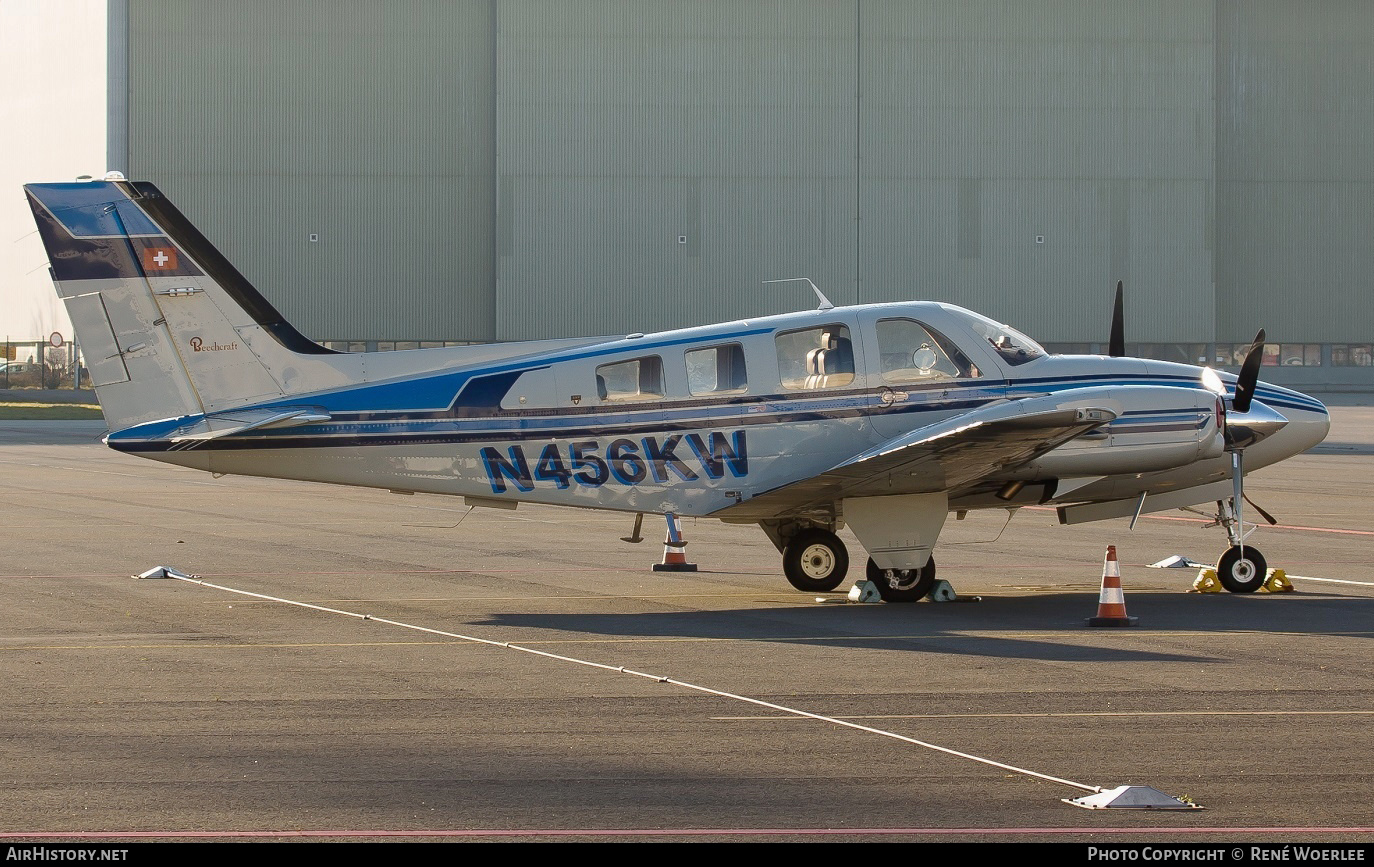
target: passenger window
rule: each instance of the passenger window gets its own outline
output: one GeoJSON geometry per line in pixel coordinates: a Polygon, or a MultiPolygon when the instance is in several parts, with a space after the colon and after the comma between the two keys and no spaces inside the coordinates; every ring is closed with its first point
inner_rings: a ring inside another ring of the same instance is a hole
{"type": "Polygon", "coordinates": [[[780,333],[775,338],[782,387],[790,389],[833,388],[853,383],[855,371],[853,350],[848,328],[842,325],[830,325],[817,328],[780,333]]]}
{"type": "Polygon", "coordinates": [[[665,394],[661,360],[657,355],[638,358],[596,367],[596,383],[598,395],[604,401],[643,400],[661,399],[665,394]]]}
{"type": "Polygon", "coordinates": [[[916,382],[952,378],[964,378],[980,376],[979,371],[957,347],[941,334],[913,320],[905,319],[883,319],[876,326],[882,378],[890,382],[916,382]]]}
{"type": "Polygon", "coordinates": [[[748,390],[743,349],[740,344],[725,344],[704,349],[687,351],[685,355],[690,393],[694,395],[719,394],[740,394],[748,390]]]}

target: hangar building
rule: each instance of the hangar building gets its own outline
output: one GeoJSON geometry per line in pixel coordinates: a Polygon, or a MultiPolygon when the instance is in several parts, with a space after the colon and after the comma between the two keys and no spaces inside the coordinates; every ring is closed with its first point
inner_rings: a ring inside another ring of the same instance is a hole
{"type": "Polygon", "coordinates": [[[654,330],[807,308],[816,303],[804,283],[763,284],[764,279],[809,276],[838,304],[915,298],[953,301],[1009,323],[1060,350],[1094,351],[1106,343],[1114,283],[1126,281],[1127,341],[1143,356],[1229,364],[1262,325],[1272,339],[1264,378],[1315,390],[1374,384],[1374,5],[1362,0],[656,0],[460,0],[378,3],[362,0],[111,0],[109,166],[157,183],[301,331],[334,347],[366,349],[654,330]]]}

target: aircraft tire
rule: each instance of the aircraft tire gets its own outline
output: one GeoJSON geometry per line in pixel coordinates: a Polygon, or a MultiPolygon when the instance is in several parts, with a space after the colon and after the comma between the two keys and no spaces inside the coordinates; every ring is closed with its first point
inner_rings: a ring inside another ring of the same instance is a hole
{"type": "Polygon", "coordinates": [[[930,593],[934,586],[936,569],[933,556],[922,569],[916,570],[895,570],[895,577],[890,579],[886,574],[886,570],[879,568],[873,559],[869,558],[866,570],[868,580],[873,582],[884,602],[917,602],[930,593]]]}
{"type": "Polygon", "coordinates": [[[1233,593],[1252,593],[1259,589],[1265,582],[1267,575],[1267,563],[1257,548],[1245,546],[1243,557],[1239,546],[1233,546],[1221,555],[1216,568],[1218,579],[1225,589],[1233,593]]]}
{"type": "Polygon", "coordinates": [[[809,528],[796,533],[788,542],[783,552],[784,573],[792,587],[805,592],[828,592],[837,588],[845,579],[850,564],[846,546],[834,533],[818,528],[809,528]]]}

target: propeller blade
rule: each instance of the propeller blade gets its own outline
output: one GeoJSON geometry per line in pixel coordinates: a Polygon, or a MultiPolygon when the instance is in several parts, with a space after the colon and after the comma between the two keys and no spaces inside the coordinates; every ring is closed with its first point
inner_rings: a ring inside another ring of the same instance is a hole
{"type": "Polygon", "coordinates": [[[1118,281],[1115,298],[1109,343],[1109,357],[1125,357],[1123,281],[1118,281]]]}
{"type": "Polygon", "coordinates": [[[1261,507],[1256,504],[1246,496],[1244,498],[1247,503],[1253,508],[1271,525],[1277,525],[1277,520],[1269,513],[1261,507]]]}
{"type": "Polygon", "coordinates": [[[1242,413],[1248,412],[1252,401],[1263,354],[1263,346],[1266,335],[1264,329],[1260,329],[1244,361],[1237,380],[1232,407],[1235,412],[1242,413]]]}

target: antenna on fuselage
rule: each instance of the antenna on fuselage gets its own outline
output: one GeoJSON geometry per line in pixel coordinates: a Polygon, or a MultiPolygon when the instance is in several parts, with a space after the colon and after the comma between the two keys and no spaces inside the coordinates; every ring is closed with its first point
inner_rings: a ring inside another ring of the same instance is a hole
{"type": "Polygon", "coordinates": [[[808,277],[796,277],[792,278],[782,278],[761,281],[766,284],[786,282],[803,281],[808,283],[819,300],[819,305],[817,309],[823,311],[833,309],[835,306],[808,277]]]}

